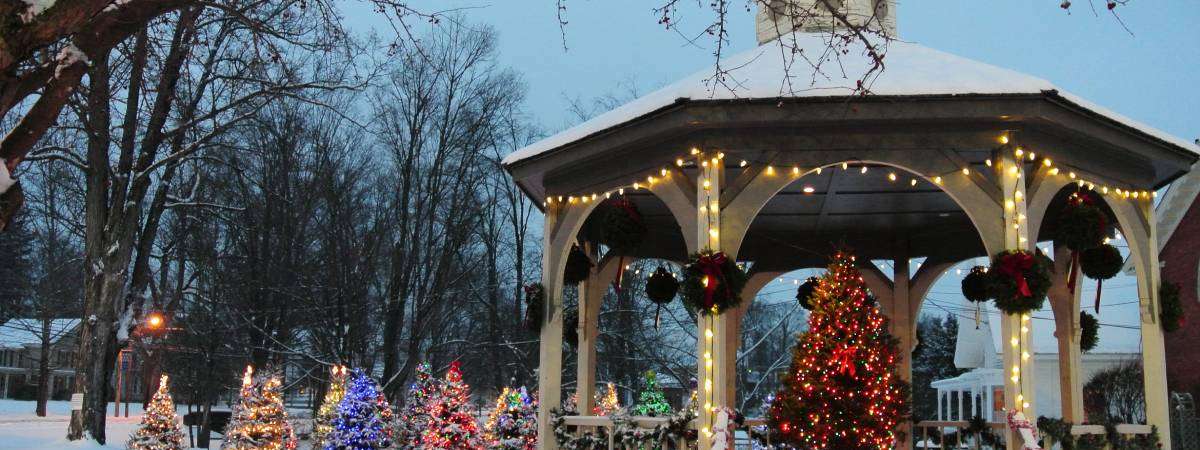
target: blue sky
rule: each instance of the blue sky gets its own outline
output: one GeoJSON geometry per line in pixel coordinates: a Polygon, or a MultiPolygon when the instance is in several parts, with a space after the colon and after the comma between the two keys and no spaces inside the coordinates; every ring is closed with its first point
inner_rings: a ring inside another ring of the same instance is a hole
{"type": "MultiPolygon", "coordinates": [[[[1048,79],[1065,89],[1122,114],[1190,140],[1200,136],[1195,117],[1200,110],[1200,72],[1196,68],[1200,55],[1200,2],[1188,0],[1136,0],[1117,10],[1133,34],[1127,33],[1098,0],[1098,17],[1083,0],[1078,0],[1069,15],[1052,0],[1014,0],[999,2],[948,0],[900,1],[897,20],[901,39],[1048,79]]],[[[589,98],[620,90],[631,80],[645,93],[712,64],[712,39],[702,38],[692,45],[682,36],[696,36],[712,19],[711,13],[695,2],[683,1],[678,33],[660,26],[653,10],[659,0],[566,0],[566,51],[563,47],[554,1],[507,0],[417,0],[411,3],[427,10],[462,7],[468,21],[489,24],[499,31],[501,62],[519,71],[529,85],[528,111],[550,133],[571,125],[575,119],[566,112],[567,98],[589,98]]],[[[731,53],[755,47],[752,16],[742,1],[734,1],[729,21],[731,53]]],[[[358,29],[388,31],[381,21],[365,8],[354,8],[347,17],[359,22],[358,29]]]]}
{"type": "MultiPolygon", "coordinates": [[[[1096,0],[1099,11],[1095,16],[1085,0],[1077,0],[1069,15],[1053,0],[966,1],[958,0],[913,0],[899,3],[898,24],[900,39],[1047,79],[1062,88],[1126,116],[1189,140],[1200,137],[1200,88],[1200,27],[1200,2],[1192,0],[1136,0],[1118,10],[1130,33],[1096,0]]],[[[684,1],[677,31],[661,27],[653,10],[659,0],[566,0],[568,26],[560,31],[554,1],[507,0],[501,1],[417,0],[411,3],[427,10],[462,7],[467,21],[492,25],[499,33],[501,63],[520,72],[529,86],[527,112],[549,135],[575,123],[575,117],[567,111],[569,97],[586,99],[623,91],[631,82],[643,94],[713,64],[713,41],[705,36],[690,44],[684,36],[696,36],[713,18],[698,2],[684,1]]],[[[1136,281],[1122,275],[1106,284],[1102,322],[1101,347],[1117,344],[1112,350],[1138,351],[1137,331],[1125,327],[1137,325],[1136,281]]],[[[729,17],[729,54],[755,47],[752,13],[744,7],[750,2],[735,2],[729,17]]],[[[959,278],[953,269],[934,286],[923,312],[943,315],[963,303],[958,291],[959,278]]],[[[359,31],[389,31],[382,21],[364,7],[348,12],[359,31]]],[[[792,294],[790,279],[768,292],[786,302],[792,294]]],[[[1051,339],[1052,322],[1040,321],[1038,340],[1051,339]]],[[[1089,279],[1083,289],[1084,305],[1090,305],[1095,286],[1089,279]]],[[[1050,317],[1048,309],[1035,316],[1050,317]]]]}

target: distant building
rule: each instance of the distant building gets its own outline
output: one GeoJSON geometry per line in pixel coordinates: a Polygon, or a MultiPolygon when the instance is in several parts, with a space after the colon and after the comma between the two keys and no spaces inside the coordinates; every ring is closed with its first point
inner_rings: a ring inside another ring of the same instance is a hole
{"type": "Polygon", "coordinates": [[[52,397],[61,397],[63,393],[69,392],[74,382],[74,364],[80,319],[55,319],[50,321],[49,334],[44,336],[41,319],[23,318],[15,318],[0,325],[0,375],[2,379],[0,398],[34,398],[39,375],[38,369],[43,337],[47,337],[51,346],[49,363],[50,371],[50,391],[52,397]]]}
{"type": "MultiPolygon", "coordinates": [[[[956,377],[933,381],[930,385],[937,391],[938,399],[937,420],[966,421],[977,415],[992,422],[1003,422],[1004,386],[1006,378],[1002,368],[1002,355],[997,350],[997,341],[990,322],[985,314],[978,328],[972,320],[960,318],[955,353],[955,366],[973,369],[956,377]]],[[[1035,334],[1033,359],[1038,383],[1033,407],[1039,416],[1062,417],[1061,396],[1057,345],[1051,336],[1035,334]]],[[[1081,375],[1085,383],[1098,372],[1134,361],[1140,361],[1142,355],[1137,350],[1138,340],[1118,330],[1101,327],[1101,346],[1081,356],[1081,375]]]]}
{"type": "Polygon", "coordinates": [[[1200,167],[1195,167],[1187,175],[1171,184],[1156,210],[1162,280],[1179,284],[1186,325],[1176,332],[1165,334],[1165,344],[1168,386],[1171,391],[1191,393],[1195,396],[1200,396],[1200,347],[1196,346],[1200,339],[1200,300],[1198,296],[1200,273],[1200,207],[1196,201],[1200,186],[1200,167]]]}

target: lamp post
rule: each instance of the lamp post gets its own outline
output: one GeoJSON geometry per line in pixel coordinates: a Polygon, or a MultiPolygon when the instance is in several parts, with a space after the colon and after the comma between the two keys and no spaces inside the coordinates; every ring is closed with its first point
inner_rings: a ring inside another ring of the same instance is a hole
{"type": "MultiPolygon", "coordinates": [[[[128,366],[132,365],[133,357],[131,345],[129,343],[119,351],[116,363],[116,385],[114,411],[114,417],[120,417],[120,406],[124,393],[125,411],[125,417],[128,417],[129,413],[128,393],[124,392],[127,382],[125,373],[128,366]]],[[[164,316],[160,312],[154,311],[146,314],[143,327],[138,328],[145,333],[153,333],[164,330],[165,320],[164,316]]]]}

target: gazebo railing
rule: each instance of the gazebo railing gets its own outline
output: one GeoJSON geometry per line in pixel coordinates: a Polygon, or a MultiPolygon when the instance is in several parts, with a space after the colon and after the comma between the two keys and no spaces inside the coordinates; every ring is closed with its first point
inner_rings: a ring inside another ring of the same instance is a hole
{"type": "MultiPolygon", "coordinates": [[[[914,449],[955,449],[987,450],[1003,449],[1003,445],[992,446],[984,444],[978,436],[965,436],[965,432],[969,425],[968,421],[922,421],[915,424],[913,429],[914,435],[914,449]]],[[[1005,424],[1000,422],[987,422],[988,427],[998,439],[1003,440],[1005,424]]]]}
{"type": "MultiPolygon", "coordinates": [[[[563,416],[563,424],[570,427],[574,427],[576,436],[589,432],[605,431],[608,450],[645,450],[654,448],[683,450],[695,447],[696,443],[685,438],[664,438],[654,442],[647,442],[636,445],[626,445],[616,440],[615,432],[618,424],[611,417],[605,416],[563,416]]],[[[669,418],[636,416],[630,417],[626,423],[634,425],[640,430],[650,431],[660,426],[664,426],[669,422],[669,418]]],[[[735,434],[735,447],[739,449],[750,449],[754,447],[750,441],[752,437],[743,429],[739,429],[735,434]]],[[[746,418],[743,428],[759,427],[767,425],[765,419],[759,418],[746,418]]],[[[694,430],[697,422],[693,421],[689,427],[694,430]]]]}
{"type": "MultiPolygon", "coordinates": [[[[1125,436],[1148,435],[1154,432],[1153,428],[1149,425],[1137,424],[1117,424],[1115,427],[1116,433],[1125,436]]],[[[1107,433],[1104,425],[1073,425],[1070,432],[1073,436],[1096,435],[1104,435],[1107,433]]],[[[1049,436],[1045,436],[1045,440],[1046,448],[1051,448],[1055,443],[1049,436]]]]}

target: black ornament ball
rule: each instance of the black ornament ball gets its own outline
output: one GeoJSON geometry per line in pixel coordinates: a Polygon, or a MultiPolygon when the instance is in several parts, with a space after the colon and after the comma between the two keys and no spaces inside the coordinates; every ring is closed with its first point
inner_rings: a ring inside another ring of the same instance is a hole
{"type": "Polygon", "coordinates": [[[620,253],[626,253],[637,249],[648,230],[635,203],[625,198],[612,198],[604,201],[597,212],[600,216],[599,242],[620,253]]]}
{"type": "Polygon", "coordinates": [[[673,275],[664,267],[660,266],[655,271],[646,281],[645,291],[648,298],[655,303],[661,305],[669,303],[673,300],[679,288],[679,283],[673,275]]]}
{"type": "Polygon", "coordinates": [[[818,277],[809,277],[797,288],[796,299],[802,308],[812,311],[813,305],[811,299],[819,282],[818,277]]]}
{"type": "Polygon", "coordinates": [[[1080,193],[1076,193],[1076,197],[1071,198],[1066,206],[1059,215],[1057,219],[1055,233],[1055,241],[1074,251],[1082,251],[1100,245],[1106,232],[1106,217],[1103,211],[1080,193]]]}
{"type": "Polygon", "coordinates": [[[974,302],[983,302],[989,299],[989,278],[986,267],[982,266],[974,266],[963,279],[961,283],[961,289],[964,296],[967,300],[974,302]]]}
{"type": "Polygon", "coordinates": [[[1085,250],[1080,253],[1080,268],[1083,274],[1090,278],[1098,280],[1104,280],[1111,279],[1119,273],[1124,261],[1118,249],[1114,246],[1110,244],[1100,244],[1102,245],[1085,250]]]}
{"type": "Polygon", "coordinates": [[[1098,320],[1089,313],[1080,311],[1080,325],[1081,329],[1080,342],[1080,347],[1081,351],[1086,352],[1095,348],[1098,343],[1098,320]]]}
{"type": "Polygon", "coordinates": [[[579,340],[578,332],[579,320],[578,308],[571,307],[564,310],[562,333],[563,333],[563,341],[573,347],[577,347],[579,340]]]}
{"type": "Polygon", "coordinates": [[[576,284],[586,280],[590,273],[593,264],[591,260],[581,248],[577,245],[573,245],[566,262],[563,280],[567,284],[576,284]]]}
{"type": "Polygon", "coordinates": [[[524,288],[525,293],[526,311],[525,319],[527,328],[535,332],[540,332],[543,322],[545,311],[545,288],[539,283],[533,283],[524,288]]]}

